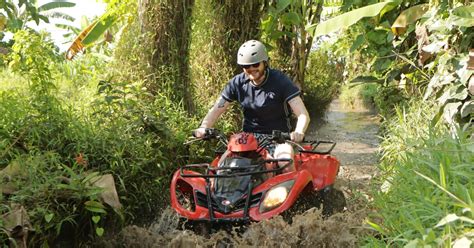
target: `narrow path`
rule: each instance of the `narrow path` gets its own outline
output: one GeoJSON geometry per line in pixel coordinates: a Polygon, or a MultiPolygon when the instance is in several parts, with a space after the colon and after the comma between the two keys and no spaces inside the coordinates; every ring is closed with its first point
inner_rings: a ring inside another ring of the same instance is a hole
{"type": "Polygon", "coordinates": [[[341,169],[338,176],[349,186],[360,186],[365,189],[368,185],[367,180],[373,177],[377,170],[375,165],[379,162],[377,154],[379,145],[378,130],[379,132],[379,119],[375,111],[364,107],[362,103],[355,104],[354,108],[348,108],[343,106],[339,99],[335,99],[331,104],[325,116],[317,118],[311,122],[317,122],[309,129],[308,136],[311,138],[332,140],[338,143],[331,154],[338,158],[341,163],[341,169]]]}

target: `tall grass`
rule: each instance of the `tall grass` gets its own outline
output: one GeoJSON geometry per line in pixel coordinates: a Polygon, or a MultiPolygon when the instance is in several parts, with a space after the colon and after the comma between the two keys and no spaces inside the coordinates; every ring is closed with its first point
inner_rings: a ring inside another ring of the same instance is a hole
{"type": "Polygon", "coordinates": [[[378,247],[382,246],[395,247],[405,246],[412,247],[423,247],[427,246],[442,247],[448,247],[472,240],[472,229],[474,225],[474,181],[474,143],[472,139],[472,129],[465,131],[460,130],[455,139],[443,124],[434,124],[429,122],[435,114],[436,108],[431,104],[416,102],[412,102],[409,108],[397,109],[397,115],[387,124],[387,135],[382,143],[383,155],[380,168],[384,176],[383,190],[375,192],[374,205],[377,210],[369,223],[381,235],[377,238],[368,236],[366,246],[371,247],[378,247]]]}

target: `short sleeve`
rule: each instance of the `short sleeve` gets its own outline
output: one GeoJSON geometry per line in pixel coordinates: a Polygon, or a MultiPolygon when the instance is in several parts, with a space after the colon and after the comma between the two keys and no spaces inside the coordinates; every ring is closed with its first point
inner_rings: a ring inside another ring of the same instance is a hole
{"type": "Polygon", "coordinates": [[[284,76],[282,81],[284,92],[283,90],[284,101],[287,102],[292,99],[300,95],[300,90],[292,80],[290,79],[285,75],[284,76]]]}
{"type": "Polygon", "coordinates": [[[221,95],[226,101],[231,102],[237,100],[237,91],[236,87],[237,83],[236,84],[236,79],[235,77],[229,81],[223,90],[221,94],[221,95]]]}

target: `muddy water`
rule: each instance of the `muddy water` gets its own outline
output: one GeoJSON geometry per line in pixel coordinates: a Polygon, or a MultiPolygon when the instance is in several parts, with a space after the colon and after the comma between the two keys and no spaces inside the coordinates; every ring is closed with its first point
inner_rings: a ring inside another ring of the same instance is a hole
{"type": "Polygon", "coordinates": [[[316,208],[312,208],[302,214],[294,216],[291,224],[286,223],[280,215],[270,220],[252,224],[243,231],[219,231],[207,236],[197,235],[189,230],[182,230],[179,226],[177,217],[171,209],[166,209],[150,227],[129,226],[124,229],[116,240],[109,245],[115,246],[136,247],[288,247],[358,247],[357,241],[360,235],[370,232],[364,225],[364,221],[368,213],[367,204],[370,199],[368,192],[370,179],[376,174],[377,153],[378,141],[377,136],[379,120],[374,112],[365,108],[360,104],[353,108],[346,108],[336,99],[331,105],[324,117],[312,117],[312,122],[307,135],[308,139],[324,139],[337,141],[337,145],[332,152],[341,161],[341,166],[336,185],[338,189],[342,190],[346,198],[347,206],[343,212],[333,215],[328,218],[322,218],[321,211],[316,208]]]}

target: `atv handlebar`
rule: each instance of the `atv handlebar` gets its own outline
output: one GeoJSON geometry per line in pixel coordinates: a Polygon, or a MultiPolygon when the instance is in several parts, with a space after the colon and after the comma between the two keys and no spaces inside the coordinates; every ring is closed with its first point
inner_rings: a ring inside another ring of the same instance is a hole
{"type": "MultiPolygon", "coordinates": [[[[309,150],[304,148],[301,144],[291,141],[291,137],[289,133],[277,130],[273,130],[269,138],[262,140],[260,150],[267,146],[272,142],[280,144],[287,142],[292,144],[297,147],[299,152],[305,153],[324,154],[330,154],[334,148],[337,142],[326,140],[315,140],[313,141],[304,139],[302,143],[310,144],[312,148],[309,150]],[[323,144],[330,144],[329,148],[322,151],[318,151],[317,148],[323,144]]],[[[205,132],[204,137],[200,138],[196,138],[185,143],[186,144],[192,143],[199,140],[204,140],[217,139],[227,146],[228,141],[226,135],[219,130],[214,128],[205,128],[205,132]]],[[[192,134],[194,138],[196,136],[194,130],[192,134]]]]}
{"type": "Polygon", "coordinates": [[[254,165],[250,165],[243,167],[211,167],[208,163],[194,164],[184,166],[180,167],[180,177],[190,177],[213,178],[229,178],[233,177],[242,176],[255,175],[282,171],[293,163],[293,159],[281,158],[283,159],[269,159],[261,161],[259,164],[254,165]],[[284,165],[275,169],[267,169],[258,171],[242,172],[233,173],[225,175],[213,174],[209,174],[210,171],[230,170],[231,172],[244,170],[247,169],[251,170],[260,168],[266,163],[277,163],[279,162],[286,162],[284,165]],[[195,169],[197,168],[206,168],[206,174],[186,174],[183,169],[195,169]]]}
{"type": "Polygon", "coordinates": [[[225,135],[220,130],[212,128],[205,128],[205,133],[203,137],[197,137],[195,129],[193,132],[192,130],[192,137],[194,137],[194,139],[189,140],[183,144],[187,145],[196,141],[203,140],[217,139],[227,145],[227,139],[225,135]]]}

